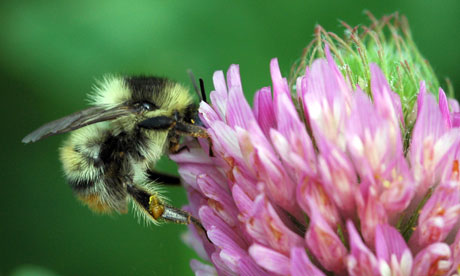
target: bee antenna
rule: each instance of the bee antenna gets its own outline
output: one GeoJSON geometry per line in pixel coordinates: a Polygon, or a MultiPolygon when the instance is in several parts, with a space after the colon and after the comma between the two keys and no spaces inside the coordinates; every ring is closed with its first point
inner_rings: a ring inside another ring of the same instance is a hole
{"type": "Polygon", "coordinates": [[[203,100],[206,104],[207,102],[206,94],[204,86],[204,82],[202,78],[199,79],[200,87],[202,102],[203,100]]]}
{"type": "Polygon", "coordinates": [[[190,78],[195,91],[200,99],[201,102],[203,99],[201,93],[200,95],[200,91],[196,82],[196,79],[191,69],[188,69],[187,72],[190,78]]]}

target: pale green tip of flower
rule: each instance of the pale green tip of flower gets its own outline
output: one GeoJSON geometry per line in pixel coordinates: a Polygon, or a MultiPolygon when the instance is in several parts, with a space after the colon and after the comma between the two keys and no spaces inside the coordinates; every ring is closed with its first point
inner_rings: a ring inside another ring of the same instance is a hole
{"type": "MultiPolygon", "coordinates": [[[[297,77],[305,74],[305,67],[311,64],[315,59],[325,57],[325,45],[328,44],[341,71],[355,89],[358,85],[370,95],[370,63],[376,63],[381,68],[390,84],[392,90],[400,96],[404,117],[408,116],[413,109],[422,79],[426,84],[427,90],[437,95],[440,84],[432,68],[428,62],[421,54],[412,39],[408,23],[406,17],[395,14],[385,16],[378,21],[370,12],[366,12],[371,21],[371,26],[363,26],[351,27],[345,23],[341,22],[345,29],[345,36],[341,37],[325,30],[320,25],[315,28],[315,38],[304,50],[302,57],[292,68],[290,76],[290,84],[294,84],[297,77]]],[[[453,88],[447,79],[447,90],[450,97],[454,96],[453,88]]]]}

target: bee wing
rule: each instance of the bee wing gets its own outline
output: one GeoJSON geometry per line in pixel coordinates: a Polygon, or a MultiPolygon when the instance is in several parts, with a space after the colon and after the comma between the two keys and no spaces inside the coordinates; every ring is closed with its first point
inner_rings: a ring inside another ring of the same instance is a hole
{"type": "Polygon", "coordinates": [[[131,114],[134,111],[127,106],[118,106],[113,108],[107,109],[100,107],[91,107],[85,110],[79,111],[67,116],[45,124],[22,139],[23,143],[35,142],[43,138],[54,135],[64,133],[95,123],[105,121],[112,120],[125,115],[131,114]]]}

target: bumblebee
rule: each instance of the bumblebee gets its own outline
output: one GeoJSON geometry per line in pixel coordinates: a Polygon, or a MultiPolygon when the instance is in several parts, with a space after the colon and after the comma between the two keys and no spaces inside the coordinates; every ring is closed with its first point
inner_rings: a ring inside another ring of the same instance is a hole
{"type": "Polygon", "coordinates": [[[67,180],[76,196],[91,209],[96,212],[109,213],[113,212],[126,213],[129,201],[134,202],[135,208],[151,222],[168,221],[183,224],[193,223],[202,229],[201,223],[189,213],[169,205],[161,194],[157,180],[179,184],[179,179],[158,173],[151,169],[166,151],[173,153],[180,151],[180,137],[184,135],[188,136],[207,138],[207,133],[201,126],[197,113],[197,108],[187,88],[165,78],[140,76],[130,77],[107,76],[97,85],[94,93],[89,95],[93,106],[44,125],[28,135],[21,141],[25,143],[35,142],[46,137],[71,131],[70,137],[60,149],[60,157],[67,180]]]}

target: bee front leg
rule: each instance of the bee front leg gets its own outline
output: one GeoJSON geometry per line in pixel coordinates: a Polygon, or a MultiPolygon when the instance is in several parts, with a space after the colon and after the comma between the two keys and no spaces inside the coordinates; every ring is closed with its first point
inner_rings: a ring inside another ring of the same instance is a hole
{"type": "Polygon", "coordinates": [[[182,145],[180,143],[180,139],[179,135],[172,131],[169,136],[169,153],[172,154],[177,154],[183,151],[184,150],[188,150],[189,152],[189,147],[185,145],[180,146],[182,145]]]}
{"type": "Polygon", "coordinates": [[[209,146],[209,156],[214,156],[213,152],[212,151],[212,141],[209,136],[205,129],[199,126],[192,124],[184,122],[177,122],[173,128],[172,129],[175,133],[179,135],[184,135],[199,138],[205,138],[208,140],[209,146]]]}
{"type": "Polygon", "coordinates": [[[140,122],[139,122],[138,126],[142,128],[156,130],[166,130],[170,129],[174,127],[176,123],[176,119],[166,116],[156,116],[158,117],[154,117],[146,119],[140,122]]]}

